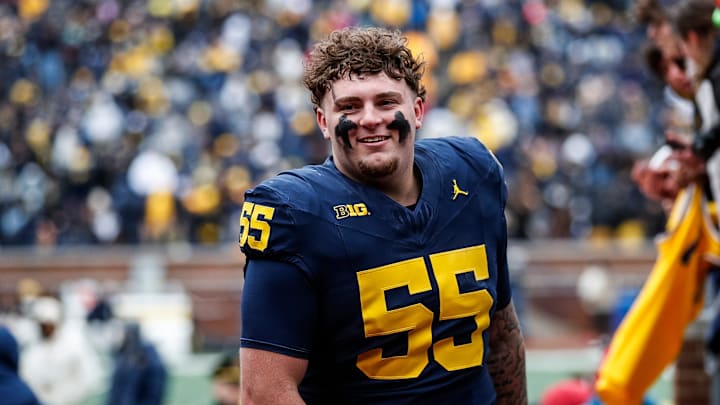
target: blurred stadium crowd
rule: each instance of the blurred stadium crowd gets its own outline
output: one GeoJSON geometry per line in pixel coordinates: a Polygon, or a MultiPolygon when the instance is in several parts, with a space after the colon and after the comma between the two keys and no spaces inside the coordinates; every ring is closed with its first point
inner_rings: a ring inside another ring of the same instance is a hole
{"type": "Polygon", "coordinates": [[[177,242],[204,244],[235,241],[244,190],[282,169],[323,161],[328,150],[315,124],[315,116],[301,81],[303,59],[313,41],[335,28],[354,24],[398,27],[408,35],[410,46],[428,62],[426,78],[430,109],[420,136],[472,135],[487,143],[505,166],[509,189],[508,219],[511,238],[644,238],[653,236],[662,226],[662,209],[639,194],[629,175],[634,159],[649,155],[662,140],[666,116],[661,83],[650,77],[642,59],[645,30],[633,21],[630,1],[550,0],[176,0],[19,0],[0,4],[0,245],[127,244],[177,242]]]}

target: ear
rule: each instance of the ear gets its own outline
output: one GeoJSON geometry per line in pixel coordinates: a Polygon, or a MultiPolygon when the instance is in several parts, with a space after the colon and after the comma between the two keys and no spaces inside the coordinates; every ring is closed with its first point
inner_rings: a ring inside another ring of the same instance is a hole
{"type": "Polygon", "coordinates": [[[414,108],[415,118],[415,128],[418,129],[422,127],[422,122],[424,117],[425,111],[425,105],[423,101],[420,97],[416,97],[413,108],[414,108]]]}
{"type": "Polygon", "coordinates": [[[318,107],[316,110],[316,121],[325,139],[328,140],[330,139],[330,135],[328,130],[327,119],[322,108],[318,107]]]}

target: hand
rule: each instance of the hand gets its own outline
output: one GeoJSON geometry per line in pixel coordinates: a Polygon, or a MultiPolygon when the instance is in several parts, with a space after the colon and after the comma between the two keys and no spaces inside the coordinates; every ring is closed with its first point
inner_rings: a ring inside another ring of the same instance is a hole
{"type": "Polygon", "coordinates": [[[704,176],[706,171],[705,162],[701,157],[694,153],[691,146],[691,142],[687,137],[671,131],[666,132],[666,142],[673,150],[671,158],[679,164],[673,175],[680,188],[682,188],[704,176]]]}
{"type": "Polygon", "coordinates": [[[681,188],[674,173],[674,165],[667,161],[658,167],[654,167],[650,165],[648,160],[643,160],[635,163],[633,167],[631,175],[641,192],[649,199],[663,203],[666,200],[673,201],[678,192],[681,188]]]}

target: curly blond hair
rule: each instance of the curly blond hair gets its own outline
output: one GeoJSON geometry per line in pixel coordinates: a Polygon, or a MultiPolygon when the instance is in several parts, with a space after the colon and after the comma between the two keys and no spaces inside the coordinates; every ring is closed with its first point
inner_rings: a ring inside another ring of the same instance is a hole
{"type": "Polygon", "coordinates": [[[413,57],[411,50],[406,46],[407,40],[399,31],[373,27],[350,27],[332,32],[329,37],[316,45],[305,66],[303,84],[310,90],[312,102],[316,109],[334,81],[348,77],[352,74],[363,75],[373,75],[383,72],[393,79],[403,79],[414,92],[424,101],[426,90],[421,82],[426,62],[413,57]]]}

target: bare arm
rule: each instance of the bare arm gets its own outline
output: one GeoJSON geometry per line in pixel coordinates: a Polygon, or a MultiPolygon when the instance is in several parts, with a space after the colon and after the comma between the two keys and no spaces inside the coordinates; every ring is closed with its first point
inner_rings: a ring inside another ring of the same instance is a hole
{"type": "Polygon", "coordinates": [[[304,403],[298,392],[298,386],[304,375],[307,367],[307,360],[262,350],[246,348],[240,348],[240,374],[241,404],[246,405],[279,404],[290,405],[299,405],[304,403]]]}
{"type": "Polygon", "coordinates": [[[525,350],[523,337],[512,301],[508,306],[496,312],[491,321],[489,333],[491,349],[487,362],[487,366],[494,383],[497,397],[497,404],[523,405],[528,403],[525,364],[525,350]]]}

